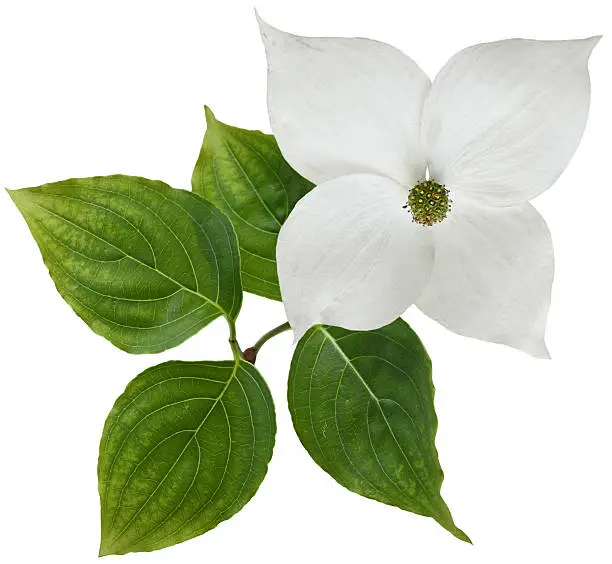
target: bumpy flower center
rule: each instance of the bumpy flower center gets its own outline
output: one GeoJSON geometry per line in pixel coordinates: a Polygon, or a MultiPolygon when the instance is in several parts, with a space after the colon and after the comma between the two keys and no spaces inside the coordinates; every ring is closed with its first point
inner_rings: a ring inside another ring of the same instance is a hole
{"type": "Polygon", "coordinates": [[[408,201],[404,208],[409,208],[414,221],[423,225],[430,226],[445,219],[451,207],[451,202],[448,196],[449,192],[444,186],[439,184],[432,180],[427,180],[418,184],[411,189],[408,196],[408,201]]]}

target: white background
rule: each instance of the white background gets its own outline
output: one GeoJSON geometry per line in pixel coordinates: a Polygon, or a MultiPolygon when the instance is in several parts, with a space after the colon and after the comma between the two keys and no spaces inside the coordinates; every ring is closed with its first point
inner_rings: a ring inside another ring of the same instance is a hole
{"type": "MultiPolygon", "coordinates": [[[[553,361],[539,361],[513,350],[456,336],[412,309],[404,315],[422,337],[433,359],[439,429],[437,444],[446,476],[442,491],[458,523],[473,538],[474,546],[461,543],[432,521],[360,497],[340,487],[311,461],[292,429],[284,395],[292,340],[288,332],[266,345],[257,364],[273,391],[278,413],[278,438],[269,473],[257,495],[241,512],[202,537],[156,553],[108,557],[108,562],[141,563],[423,562],[428,563],[602,563],[611,561],[611,339],[612,181],[611,177],[612,25],[604,0],[495,2],[490,0],[366,2],[259,0],[256,7],[271,24],[304,35],[367,36],[391,43],[412,56],[431,77],[455,51],[473,43],[519,36],[550,40],[604,34],[591,59],[593,97],[589,123],[577,154],[554,188],[535,201],[552,231],[556,252],[556,275],[547,338],[553,361]]],[[[71,177],[124,173],[164,180],[176,187],[188,188],[204,130],[203,103],[211,106],[219,119],[241,127],[268,129],[265,101],[265,59],[252,9],[254,0],[205,2],[1,0],[0,5],[0,186],[16,189],[71,177]]],[[[99,536],[96,464],[98,441],[106,414],[129,380],[148,366],[171,359],[229,358],[224,321],[217,321],[182,346],[157,356],[129,356],[92,333],[58,296],[24,222],[4,191],[0,196],[0,522],[0,560],[11,564],[56,562],[82,564],[95,563],[99,536]]],[[[282,306],[247,294],[238,326],[243,347],[285,318],[282,306]]]]}

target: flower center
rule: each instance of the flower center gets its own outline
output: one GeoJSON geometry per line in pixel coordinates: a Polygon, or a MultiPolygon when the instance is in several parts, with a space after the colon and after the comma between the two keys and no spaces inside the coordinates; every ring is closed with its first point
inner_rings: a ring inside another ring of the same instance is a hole
{"type": "Polygon", "coordinates": [[[451,201],[448,196],[449,192],[444,185],[441,185],[432,180],[427,180],[418,184],[411,189],[408,195],[408,201],[404,208],[410,208],[411,213],[414,221],[423,225],[430,226],[445,219],[451,208],[451,201]]]}

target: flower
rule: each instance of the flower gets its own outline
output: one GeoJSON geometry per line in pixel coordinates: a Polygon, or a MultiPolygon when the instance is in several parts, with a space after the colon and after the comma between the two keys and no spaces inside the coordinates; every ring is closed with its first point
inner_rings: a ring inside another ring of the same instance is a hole
{"type": "Polygon", "coordinates": [[[317,186],[297,204],[279,233],[277,252],[278,275],[285,308],[297,340],[314,324],[323,323],[355,330],[371,330],[392,322],[412,304],[457,334],[515,347],[540,358],[548,357],[544,336],[554,270],[551,236],[542,217],[528,201],[550,187],[566,167],[585,129],[590,99],[588,59],[600,37],[566,41],[507,40],[471,46],[454,55],[431,82],[415,62],[391,46],[368,39],[306,38],[282,32],[259,20],[268,60],[268,106],[272,128],[286,161],[317,186]]]}

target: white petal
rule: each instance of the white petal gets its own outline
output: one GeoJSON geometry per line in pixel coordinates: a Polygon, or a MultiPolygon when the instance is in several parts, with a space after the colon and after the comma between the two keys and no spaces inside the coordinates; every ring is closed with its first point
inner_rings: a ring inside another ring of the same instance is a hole
{"type": "Polygon", "coordinates": [[[268,106],[272,128],[284,156],[293,167],[313,182],[320,183],[342,175],[364,172],[387,176],[409,187],[424,177],[425,161],[420,144],[420,130],[422,106],[430,85],[430,80],[412,60],[398,50],[386,44],[366,39],[332,38],[307,38],[284,33],[259,20],[268,60],[268,106]]]}
{"type": "Polygon", "coordinates": [[[599,38],[569,41],[540,41],[515,39],[473,46],[458,53],[448,62],[435,79],[423,111],[423,141],[433,178],[446,185],[453,191],[462,191],[477,201],[494,205],[507,205],[525,202],[550,187],[565,168],[575,151],[585,128],[590,100],[590,83],[587,65],[590,54],[599,38]]]}
{"type": "Polygon", "coordinates": [[[458,205],[449,219],[432,229],[435,242],[435,262],[430,284],[417,302],[418,307],[426,314],[453,331],[462,335],[511,346],[541,358],[549,358],[544,339],[554,268],[553,248],[548,228],[539,213],[528,203],[510,207],[481,207],[463,202],[458,205]]]}
{"type": "Polygon", "coordinates": [[[281,292],[289,321],[298,340],[314,324],[323,323],[355,330],[371,330],[388,324],[401,315],[420,295],[429,278],[433,262],[433,250],[430,230],[411,221],[410,213],[403,209],[408,193],[396,183],[386,178],[369,174],[358,174],[341,177],[321,184],[299,201],[280,231],[277,247],[277,261],[281,292]]]}

